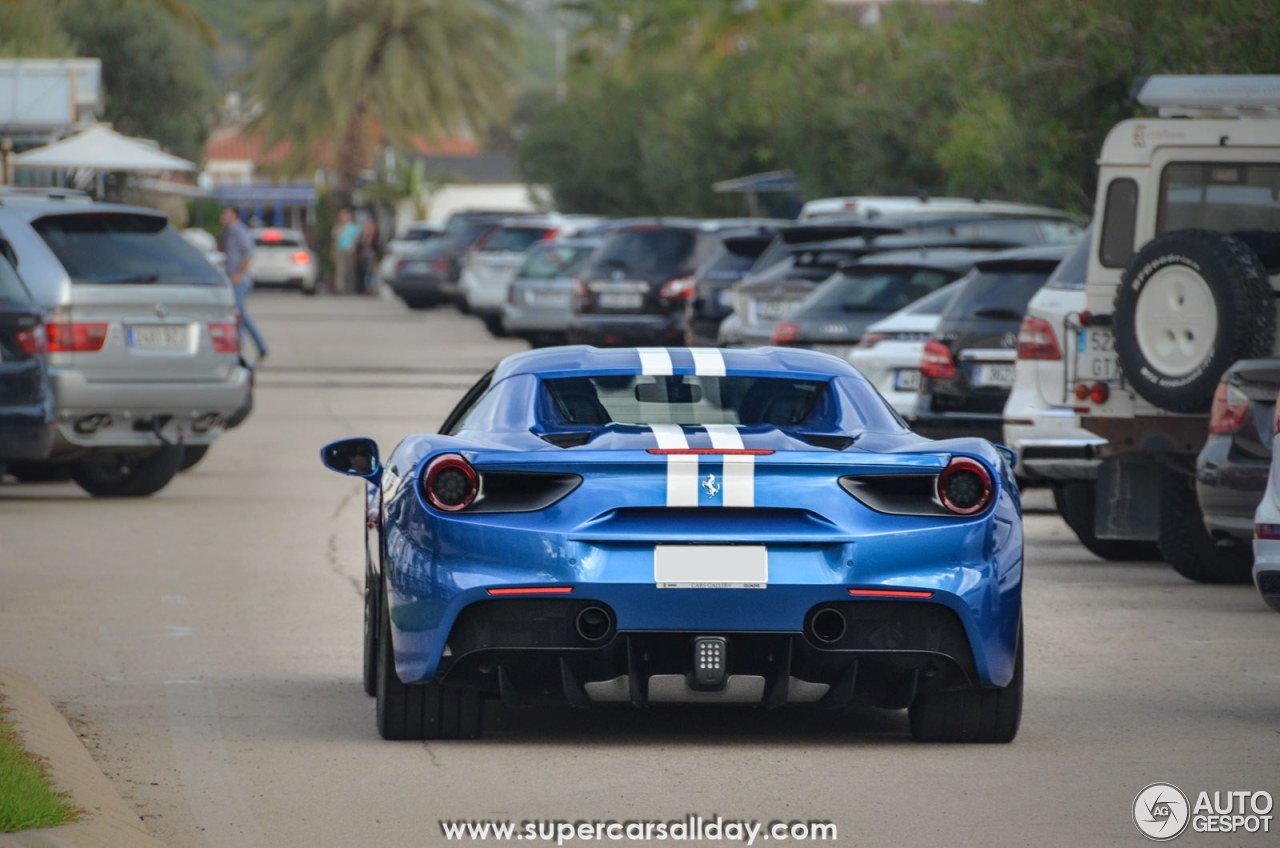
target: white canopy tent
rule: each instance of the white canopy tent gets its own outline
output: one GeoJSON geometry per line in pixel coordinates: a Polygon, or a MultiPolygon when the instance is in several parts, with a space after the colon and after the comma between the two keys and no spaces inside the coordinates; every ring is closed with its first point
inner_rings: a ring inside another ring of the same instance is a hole
{"type": "Polygon", "coordinates": [[[104,124],[99,124],[59,141],[12,156],[11,161],[15,167],[55,169],[87,169],[101,172],[128,171],[156,172],[197,170],[197,165],[187,160],[164,152],[153,142],[122,135],[104,124]]]}

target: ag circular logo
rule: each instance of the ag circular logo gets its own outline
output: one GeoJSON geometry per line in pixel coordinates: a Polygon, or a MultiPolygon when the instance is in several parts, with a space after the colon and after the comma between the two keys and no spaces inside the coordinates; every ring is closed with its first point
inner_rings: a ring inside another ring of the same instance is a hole
{"type": "Polygon", "coordinates": [[[1155,841],[1169,841],[1180,835],[1186,828],[1190,819],[1190,810],[1187,797],[1175,785],[1164,783],[1152,783],[1139,792],[1133,804],[1133,820],[1143,835],[1155,841]]]}

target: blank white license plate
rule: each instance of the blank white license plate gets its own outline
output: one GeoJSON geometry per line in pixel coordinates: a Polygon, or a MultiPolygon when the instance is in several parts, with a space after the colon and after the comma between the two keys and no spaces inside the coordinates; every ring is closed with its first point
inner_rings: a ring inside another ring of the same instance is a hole
{"type": "Polygon", "coordinates": [[[727,545],[723,546],[701,545],[667,545],[654,548],[654,579],[658,588],[765,588],[768,581],[768,559],[766,546],[727,545]]]}
{"type": "Polygon", "coordinates": [[[1013,387],[1015,380],[1015,365],[1011,363],[997,363],[993,364],[980,364],[975,367],[973,382],[975,386],[984,387],[1013,387]]]}
{"type": "Polygon", "coordinates": [[[189,343],[189,327],[185,325],[133,325],[128,330],[127,337],[129,346],[140,349],[157,350],[185,350],[189,343]]]}
{"type": "Polygon", "coordinates": [[[524,298],[526,305],[550,308],[555,307],[568,307],[570,301],[570,297],[567,293],[547,292],[527,291],[524,298]]]}
{"type": "Polygon", "coordinates": [[[798,301],[785,300],[781,301],[765,301],[756,303],[756,314],[759,319],[766,320],[783,320],[789,317],[797,305],[798,301]]]}
{"type": "Polygon", "coordinates": [[[603,292],[598,295],[598,303],[601,308],[616,309],[633,309],[640,308],[643,303],[643,296],[638,293],[603,292]]]}
{"type": "Polygon", "coordinates": [[[898,391],[918,391],[920,387],[920,371],[916,369],[899,369],[895,372],[894,379],[894,389],[898,391]]]}

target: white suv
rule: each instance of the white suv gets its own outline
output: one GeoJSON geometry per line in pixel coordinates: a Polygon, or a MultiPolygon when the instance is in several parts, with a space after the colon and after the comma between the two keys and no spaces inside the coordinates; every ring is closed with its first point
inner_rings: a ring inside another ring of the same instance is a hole
{"type": "Polygon", "coordinates": [[[0,236],[11,245],[21,274],[38,305],[45,309],[49,371],[55,398],[56,431],[48,462],[66,465],[76,483],[95,496],[145,496],[165,486],[181,466],[185,447],[207,447],[222,433],[228,418],[248,402],[251,375],[240,359],[234,301],[228,281],[154,209],[95,203],[74,193],[0,192],[0,236]]]}

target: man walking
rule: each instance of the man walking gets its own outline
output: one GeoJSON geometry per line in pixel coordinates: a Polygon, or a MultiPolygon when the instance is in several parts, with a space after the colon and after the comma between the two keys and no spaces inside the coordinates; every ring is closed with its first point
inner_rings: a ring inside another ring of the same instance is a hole
{"type": "Polygon", "coordinates": [[[250,261],[254,250],[254,240],[248,229],[240,219],[236,210],[230,206],[222,208],[220,220],[223,227],[223,250],[226,256],[226,265],[240,317],[238,324],[240,330],[248,332],[258,352],[255,364],[268,356],[266,343],[248,312],[247,303],[249,293],[252,289],[252,280],[249,274],[250,261]]]}

